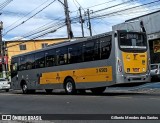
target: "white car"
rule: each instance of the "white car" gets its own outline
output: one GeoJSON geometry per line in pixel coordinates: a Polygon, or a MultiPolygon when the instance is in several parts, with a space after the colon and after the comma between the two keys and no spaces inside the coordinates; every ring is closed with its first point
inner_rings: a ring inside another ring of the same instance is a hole
{"type": "Polygon", "coordinates": [[[152,79],[157,81],[160,80],[160,64],[151,64],[151,72],[150,70],[151,77],[152,79]]]}
{"type": "Polygon", "coordinates": [[[0,79],[0,90],[6,90],[6,92],[9,92],[10,87],[10,83],[7,79],[1,78],[0,79]]]}

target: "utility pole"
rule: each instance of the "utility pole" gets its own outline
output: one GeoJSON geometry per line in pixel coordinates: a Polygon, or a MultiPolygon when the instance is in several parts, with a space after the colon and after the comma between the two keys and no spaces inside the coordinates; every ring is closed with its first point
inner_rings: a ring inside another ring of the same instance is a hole
{"type": "Polygon", "coordinates": [[[67,0],[64,0],[64,5],[63,3],[65,11],[66,21],[67,28],[68,38],[71,39],[74,37],[73,34],[71,27],[71,22],[69,14],[68,5],[68,4],[67,0]]]}
{"type": "Polygon", "coordinates": [[[92,36],[92,32],[90,19],[90,10],[88,8],[86,13],[88,18],[88,24],[89,28],[88,26],[90,32],[90,36],[92,36]]]}
{"type": "Polygon", "coordinates": [[[81,7],[79,7],[80,19],[81,27],[82,33],[82,37],[84,37],[84,32],[83,25],[84,21],[82,17],[81,11],[81,7]]]}
{"type": "Polygon", "coordinates": [[[0,37],[1,51],[1,58],[2,68],[2,72],[3,78],[6,78],[5,63],[4,62],[4,48],[2,38],[3,22],[1,20],[0,25],[0,37]]]}

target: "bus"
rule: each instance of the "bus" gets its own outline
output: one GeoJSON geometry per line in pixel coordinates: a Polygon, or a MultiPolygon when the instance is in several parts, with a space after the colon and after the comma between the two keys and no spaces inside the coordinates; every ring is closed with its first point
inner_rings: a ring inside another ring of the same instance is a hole
{"type": "Polygon", "coordinates": [[[40,89],[45,89],[47,93],[51,93],[53,89],[65,89],[66,94],[72,94],[78,91],[83,92],[86,90],[91,90],[92,93],[103,93],[108,85],[109,86],[123,84],[143,83],[150,82],[150,60],[148,44],[145,32],[130,32],[123,30],[117,30],[89,37],[78,39],[75,41],[69,41],[62,43],[57,44],[38,50],[14,56],[11,59],[11,87],[14,89],[22,89],[23,93],[33,92],[40,89]]]}

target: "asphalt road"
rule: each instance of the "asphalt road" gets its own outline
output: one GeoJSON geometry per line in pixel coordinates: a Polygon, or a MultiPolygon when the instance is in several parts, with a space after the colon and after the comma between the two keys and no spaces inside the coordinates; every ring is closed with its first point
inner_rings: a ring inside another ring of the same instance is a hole
{"type": "MultiPolygon", "coordinates": [[[[104,94],[98,95],[93,95],[93,94],[89,92],[83,95],[78,94],[76,95],[66,95],[65,93],[61,92],[56,92],[52,94],[46,94],[45,92],[41,91],[34,93],[36,94],[31,94],[25,95],[20,92],[22,91],[11,91],[7,93],[4,91],[0,91],[0,114],[160,114],[160,93],[138,93],[132,92],[134,93],[122,91],[114,93],[112,92],[105,92],[104,94]]],[[[156,122],[160,122],[160,119],[159,121],[156,122]]]]}

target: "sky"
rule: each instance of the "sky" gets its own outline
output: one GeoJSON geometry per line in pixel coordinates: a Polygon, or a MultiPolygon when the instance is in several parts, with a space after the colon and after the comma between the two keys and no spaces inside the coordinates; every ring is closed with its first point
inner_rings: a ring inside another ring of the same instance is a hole
{"type": "MultiPolygon", "coordinates": [[[[0,5],[2,4],[7,1],[12,1],[2,9],[0,6],[0,19],[3,23],[3,40],[19,40],[32,39],[38,37],[39,39],[43,38],[47,39],[58,38],[66,38],[67,36],[66,26],[56,30],[56,27],[60,26],[56,24],[62,23],[63,25],[65,21],[64,6],[59,2],[64,0],[1,0],[0,5]],[[44,31],[49,32],[45,35],[39,37],[42,33],[35,35],[29,36],[37,30],[37,32],[44,31]]],[[[106,14],[106,16],[104,17],[91,19],[91,23],[93,35],[94,35],[110,31],[112,30],[112,26],[123,22],[128,19],[140,16],[160,9],[160,2],[157,2],[148,6],[142,6],[139,5],[151,2],[157,0],[131,0],[126,4],[120,5],[116,7],[110,7],[119,4],[126,2],[130,0],[68,0],[68,5],[70,13],[71,22],[73,22],[72,18],[80,16],[79,15],[78,7],[82,7],[82,14],[84,19],[88,19],[84,14],[89,8],[91,15],[90,13],[91,18],[106,14]],[[122,13],[117,13],[117,11],[129,8],[134,6],[141,6],[140,7],[131,10],[120,12],[122,13]],[[105,8],[109,8],[98,12],[96,11],[101,10],[105,8]]],[[[81,37],[82,35],[81,30],[81,26],[78,18],[75,23],[71,25],[74,37],[81,37]]],[[[88,21],[86,20],[84,23],[84,28],[85,36],[89,36],[88,21]]]]}

